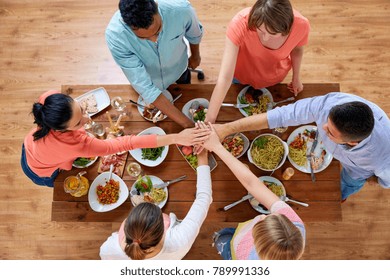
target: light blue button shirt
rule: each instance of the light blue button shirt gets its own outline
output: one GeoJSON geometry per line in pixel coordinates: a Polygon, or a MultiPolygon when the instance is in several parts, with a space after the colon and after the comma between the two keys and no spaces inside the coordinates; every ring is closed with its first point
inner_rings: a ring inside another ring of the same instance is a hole
{"type": "Polygon", "coordinates": [[[144,99],[148,103],[153,103],[162,91],[172,84],[176,82],[187,68],[188,62],[187,46],[183,39],[186,38],[190,44],[199,44],[203,34],[203,28],[198,19],[193,8],[187,0],[158,0],[158,11],[162,18],[162,30],[159,34],[157,43],[147,40],[138,38],[124,22],[119,11],[114,14],[106,30],[106,41],[114,59],[121,68],[132,86],[144,99]]]}
{"type": "Polygon", "coordinates": [[[390,188],[390,121],[386,113],[380,107],[375,104],[355,95],[343,93],[336,92],[321,96],[303,99],[292,104],[276,108],[267,113],[268,123],[270,128],[285,126],[296,126],[315,122],[319,129],[319,134],[327,151],[333,154],[334,158],[339,160],[350,176],[354,179],[366,179],[374,175],[378,176],[378,182],[385,188],[390,188]],[[365,103],[373,110],[375,121],[375,125],[372,134],[362,141],[356,146],[350,148],[344,145],[334,143],[327,135],[322,126],[327,122],[330,109],[336,105],[354,101],[359,101],[365,103]]]}

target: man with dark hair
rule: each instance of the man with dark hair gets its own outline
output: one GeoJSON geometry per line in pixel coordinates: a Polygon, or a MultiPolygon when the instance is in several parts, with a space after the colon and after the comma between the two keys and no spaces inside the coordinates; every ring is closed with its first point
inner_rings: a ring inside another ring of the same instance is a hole
{"type": "Polygon", "coordinates": [[[190,83],[191,76],[188,67],[194,69],[199,65],[201,60],[199,46],[203,33],[203,28],[196,15],[195,11],[187,0],[161,0],[157,1],[151,0],[120,0],[119,9],[112,18],[106,30],[106,41],[114,59],[121,68],[132,86],[142,97],[146,103],[153,104],[174,121],[184,127],[192,127],[193,123],[161,93],[173,83],[190,83]],[[185,40],[188,41],[191,54],[189,58],[185,40]]]}
{"type": "Polygon", "coordinates": [[[276,108],[265,113],[248,117],[215,127],[221,139],[230,134],[238,132],[280,127],[295,126],[315,122],[318,128],[319,135],[327,151],[331,153],[335,159],[339,160],[342,165],[341,178],[341,197],[343,201],[350,195],[359,191],[370,176],[377,176],[379,184],[385,188],[390,188],[390,121],[386,113],[378,105],[355,95],[337,92],[333,92],[326,95],[298,100],[293,104],[276,108]]]}

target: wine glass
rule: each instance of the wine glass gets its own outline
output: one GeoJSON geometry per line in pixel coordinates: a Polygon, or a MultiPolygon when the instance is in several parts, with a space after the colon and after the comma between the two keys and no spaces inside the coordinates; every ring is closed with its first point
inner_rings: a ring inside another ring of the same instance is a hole
{"type": "Polygon", "coordinates": [[[117,120],[118,119],[120,114],[125,111],[126,105],[125,101],[121,97],[117,96],[111,99],[111,105],[117,112],[118,113],[113,116],[113,120],[117,120]]]}
{"type": "Polygon", "coordinates": [[[84,129],[86,129],[87,130],[92,128],[95,124],[95,123],[90,116],[90,114],[86,111],[85,110],[84,116],[89,119],[88,120],[84,125],[84,129]]]}
{"type": "Polygon", "coordinates": [[[281,138],[283,134],[283,133],[287,131],[288,127],[277,127],[273,129],[273,134],[274,134],[279,137],[281,138]]]}
{"type": "Polygon", "coordinates": [[[129,175],[134,178],[138,178],[143,172],[141,167],[140,164],[139,164],[135,162],[130,162],[132,163],[129,163],[126,169],[129,175]]]}

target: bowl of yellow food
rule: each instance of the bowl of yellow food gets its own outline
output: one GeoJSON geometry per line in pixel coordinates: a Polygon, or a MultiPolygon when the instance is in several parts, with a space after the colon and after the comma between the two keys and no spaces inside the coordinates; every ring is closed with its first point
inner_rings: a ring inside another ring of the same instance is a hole
{"type": "Polygon", "coordinates": [[[248,160],[258,168],[264,171],[272,171],[276,170],[282,166],[286,160],[289,150],[287,143],[281,140],[278,136],[271,134],[266,133],[258,136],[253,140],[248,151],[248,160]]]}

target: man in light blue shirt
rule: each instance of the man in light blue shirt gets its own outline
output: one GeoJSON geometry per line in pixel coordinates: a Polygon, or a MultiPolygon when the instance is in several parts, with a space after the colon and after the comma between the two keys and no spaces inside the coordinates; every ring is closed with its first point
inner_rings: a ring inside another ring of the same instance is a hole
{"type": "Polygon", "coordinates": [[[341,174],[341,199],[345,200],[348,196],[359,191],[369,177],[376,176],[380,185],[385,188],[390,188],[390,121],[387,115],[380,107],[375,104],[355,95],[337,92],[333,92],[323,96],[303,99],[292,104],[276,108],[265,113],[249,117],[216,127],[218,133],[221,138],[232,133],[269,128],[296,126],[315,122],[319,130],[319,134],[327,151],[333,154],[334,158],[340,161],[343,168],[341,174]]]}
{"type": "Polygon", "coordinates": [[[182,83],[190,83],[190,74],[188,67],[195,69],[200,63],[199,44],[203,34],[203,29],[190,3],[186,0],[159,0],[157,4],[154,0],[120,0],[119,9],[112,18],[106,30],[106,41],[116,63],[120,66],[133,88],[142,96],[146,103],[152,103],[173,120],[184,127],[193,127],[193,123],[163,95],[162,91],[175,82],[182,83]],[[192,56],[188,57],[187,46],[183,38],[188,40],[192,56]]]}

